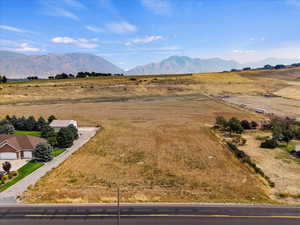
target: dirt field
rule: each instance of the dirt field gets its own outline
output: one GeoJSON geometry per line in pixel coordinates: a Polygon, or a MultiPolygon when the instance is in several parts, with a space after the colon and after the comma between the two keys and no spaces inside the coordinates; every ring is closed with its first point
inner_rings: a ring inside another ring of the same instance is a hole
{"type": "Polygon", "coordinates": [[[254,132],[250,132],[242,136],[247,139],[247,144],[239,149],[244,150],[259,167],[262,168],[266,175],[268,175],[275,184],[275,188],[271,189],[270,195],[271,193],[272,198],[282,202],[294,204],[300,204],[300,179],[299,175],[300,171],[300,160],[299,160],[292,156],[285,150],[280,148],[272,149],[264,149],[259,147],[261,142],[262,141],[256,140],[257,135],[261,137],[271,135],[267,133],[259,131],[254,132]]]}
{"type": "Polygon", "coordinates": [[[293,118],[300,117],[300,100],[283,98],[279,97],[274,97],[254,96],[250,96],[244,95],[242,96],[234,96],[227,98],[224,100],[237,105],[244,104],[246,104],[248,109],[249,108],[254,110],[257,108],[265,109],[268,113],[273,113],[276,115],[283,117],[289,117],[293,118]]]}

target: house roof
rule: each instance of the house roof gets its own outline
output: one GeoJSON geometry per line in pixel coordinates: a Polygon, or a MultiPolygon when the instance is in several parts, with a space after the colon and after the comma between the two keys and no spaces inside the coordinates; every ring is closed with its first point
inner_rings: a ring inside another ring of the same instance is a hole
{"type": "Polygon", "coordinates": [[[51,127],[66,127],[72,124],[76,124],[76,121],[72,120],[53,120],[50,124],[51,127]]]}
{"type": "Polygon", "coordinates": [[[13,134],[11,135],[0,135],[0,152],[15,152],[24,150],[29,151],[33,151],[38,144],[45,141],[44,139],[36,137],[29,135],[25,135],[13,134]]]}

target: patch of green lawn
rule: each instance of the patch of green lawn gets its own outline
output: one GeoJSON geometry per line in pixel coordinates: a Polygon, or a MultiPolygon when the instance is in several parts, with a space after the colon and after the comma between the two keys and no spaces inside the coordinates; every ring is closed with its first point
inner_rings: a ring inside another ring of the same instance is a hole
{"type": "Polygon", "coordinates": [[[26,131],[16,130],[15,133],[16,134],[29,135],[37,137],[41,137],[41,132],[39,131],[26,131]]]}
{"type": "Polygon", "coordinates": [[[18,170],[18,176],[12,180],[5,184],[1,186],[0,187],[0,192],[4,191],[5,190],[19,181],[39,168],[45,164],[43,163],[30,161],[19,169],[18,170]]]}
{"type": "Polygon", "coordinates": [[[54,157],[56,157],[65,151],[65,149],[55,148],[52,153],[54,157]]]}

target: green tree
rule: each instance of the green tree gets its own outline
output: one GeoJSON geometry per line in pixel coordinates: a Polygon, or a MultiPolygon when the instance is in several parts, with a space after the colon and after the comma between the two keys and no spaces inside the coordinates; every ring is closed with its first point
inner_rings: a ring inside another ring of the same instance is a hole
{"type": "Polygon", "coordinates": [[[68,148],[72,146],[73,144],[74,138],[73,134],[71,130],[67,128],[61,128],[57,134],[57,143],[58,147],[64,148],[68,148]]]}
{"type": "Polygon", "coordinates": [[[232,132],[240,134],[243,133],[244,130],[242,126],[241,127],[241,123],[237,118],[233,117],[228,121],[228,127],[231,135],[232,132]]]}
{"type": "Polygon", "coordinates": [[[51,136],[47,138],[48,143],[52,146],[54,147],[57,146],[58,142],[57,144],[57,140],[56,136],[51,136]]]}
{"type": "Polygon", "coordinates": [[[46,162],[51,161],[53,157],[52,155],[53,147],[49,144],[45,142],[38,144],[33,152],[33,156],[36,161],[42,162],[46,162]]]}
{"type": "Polygon", "coordinates": [[[42,128],[41,133],[41,137],[43,138],[47,138],[51,137],[56,136],[56,134],[54,128],[53,128],[48,125],[46,125],[42,128]]]}
{"type": "Polygon", "coordinates": [[[26,120],[26,119],[23,115],[23,117],[17,119],[14,126],[16,128],[14,129],[21,130],[26,130],[26,124],[25,126],[26,120]]]}
{"type": "Polygon", "coordinates": [[[35,129],[38,131],[42,131],[43,128],[48,125],[46,121],[43,117],[39,117],[38,122],[37,120],[35,129]]]}
{"type": "Polygon", "coordinates": [[[78,134],[78,129],[72,124],[70,124],[67,128],[71,131],[73,136],[73,140],[74,140],[78,139],[79,135],[78,134]]]}
{"type": "Polygon", "coordinates": [[[57,119],[54,115],[50,115],[48,118],[48,123],[50,124],[52,121],[57,119]]]}
{"type": "Polygon", "coordinates": [[[25,121],[25,130],[31,131],[35,130],[36,125],[36,121],[34,117],[32,116],[28,117],[25,121]]]}
{"type": "Polygon", "coordinates": [[[0,128],[0,134],[13,134],[15,133],[15,129],[14,129],[13,125],[9,124],[3,124],[5,125],[1,125],[0,128]]]}
{"type": "Polygon", "coordinates": [[[223,116],[220,116],[216,117],[216,125],[222,128],[222,129],[226,129],[228,125],[228,123],[224,117],[223,116]]]}

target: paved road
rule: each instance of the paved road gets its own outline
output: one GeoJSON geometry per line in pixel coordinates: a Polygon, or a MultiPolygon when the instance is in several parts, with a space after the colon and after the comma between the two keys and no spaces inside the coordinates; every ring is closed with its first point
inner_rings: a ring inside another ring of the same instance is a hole
{"type": "MultiPolygon", "coordinates": [[[[125,225],[151,225],[155,224],[172,225],[265,225],[300,225],[300,207],[259,206],[243,205],[211,205],[189,204],[125,204],[121,206],[121,215],[120,224],[125,225]]],[[[60,225],[94,225],[98,224],[113,225],[117,224],[117,206],[110,204],[92,205],[24,205],[0,206],[0,224],[3,225],[39,225],[43,224],[60,225]]]]}
{"type": "Polygon", "coordinates": [[[43,176],[49,171],[54,168],[56,167],[64,161],[72,154],[76,151],[87,142],[91,139],[90,138],[94,136],[97,130],[97,128],[91,127],[81,127],[83,128],[79,128],[79,133],[81,134],[78,140],[75,141],[72,147],[68,148],[65,152],[61,154],[57,157],[29,175],[17,183],[6,190],[0,193],[0,203],[13,203],[17,202],[17,196],[21,195],[27,189],[29,185],[33,185],[43,176]]]}

